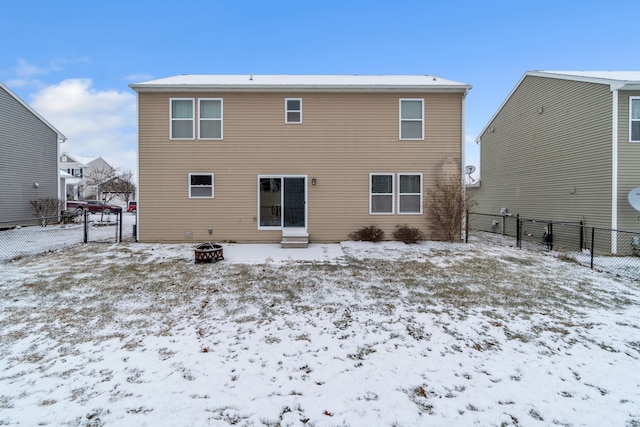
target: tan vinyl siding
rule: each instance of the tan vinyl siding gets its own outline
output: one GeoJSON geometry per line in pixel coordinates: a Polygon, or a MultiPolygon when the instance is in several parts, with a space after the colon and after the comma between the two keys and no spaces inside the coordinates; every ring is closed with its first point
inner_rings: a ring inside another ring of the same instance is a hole
{"type": "Polygon", "coordinates": [[[640,213],[632,208],[628,202],[628,194],[633,188],[640,187],[640,143],[636,142],[630,142],[629,137],[629,98],[632,96],[640,96],[640,91],[620,91],[618,98],[619,117],[618,136],[618,193],[617,197],[618,203],[618,229],[640,232],[640,213]]]}
{"type": "Polygon", "coordinates": [[[583,220],[591,226],[610,226],[611,222],[612,104],[609,86],[589,83],[532,76],[526,76],[481,136],[481,187],[471,193],[479,202],[478,212],[498,213],[502,207],[527,217],[563,220],[583,220]]]}
{"type": "Polygon", "coordinates": [[[407,224],[427,230],[426,215],[369,215],[369,173],[377,172],[399,173],[404,172],[423,173],[425,190],[447,160],[460,170],[461,143],[462,93],[434,94],[396,93],[187,93],[143,93],[139,94],[139,232],[141,241],[175,241],[230,240],[242,242],[280,241],[281,230],[257,230],[258,175],[302,175],[307,177],[308,230],[311,242],[343,241],[350,232],[364,225],[379,224],[390,236],[396,224],[407,224]],[[224,98],[224,139],[220,141],[202,140],[169,140],[169,98],[224,98]],[[399,98],[425,98],[425,141],[399,141],[399,98]],[[215,197],[211,199],[188,199],[188,172],[215,173],[215,197]],[[285,124],[284,98],[302,98],[303,124],[285,124]],[[192,231],[193,238],[185,238],[186,231],[192,231]],[[317,185],[311,186],[311,178],[317,178],[317,185]],[[206,232],[213,227],[213,237],[206,232]]]}

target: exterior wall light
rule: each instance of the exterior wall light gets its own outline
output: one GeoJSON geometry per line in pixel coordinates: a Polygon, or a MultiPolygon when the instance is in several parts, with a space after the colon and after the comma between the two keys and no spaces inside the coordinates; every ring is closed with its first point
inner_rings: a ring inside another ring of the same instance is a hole
{"type": "Polygon", "coordinates": [[[311,179],[311,183],[314,187],[317,183],[317,180],[315,177],[311,179]]]}

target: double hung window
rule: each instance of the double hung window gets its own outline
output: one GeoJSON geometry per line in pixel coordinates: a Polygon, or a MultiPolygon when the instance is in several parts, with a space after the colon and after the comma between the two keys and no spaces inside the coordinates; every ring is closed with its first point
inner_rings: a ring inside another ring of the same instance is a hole
{"type": "Polygon", "coordinates": [[[212,139],[219,140],[223,139],[223,99],[208,99],[204,98],[199,100],[199,139],[212,139]]]}
{"type": "Polygon", "coordinates": [[[170,131],[171,139],[194,139],[194,99],[174,98],[170,100],[170,131]]]}
{"type": "Polygon", "coordinates": [[[214,198],[214,174],[210,173],[189,173],[189,198],[214,198]]]}
{"type": "Polygon", "coordinates": [[[400,99],[400,127],[399,131],[401,140],[424,140],[424,107],[423,109],[424,99],[400,99]]]}
{"type": "MultiPolygon", "coordinates": [[[[420,173],[397,173],[397,214],[422,214],[423,196],[423,175],[420,173]]],[[[391,173],[372,173],[370,176],[370,214],[393,214],[395,202],[395,174],[391,173]]]]}
{"type": "Polygon", "coordinates": [[[302,99],[298,98],[286,98],[285,101],[285,123],[292,124],[298,124],[302,123],[302,99]]]}
{"type": "Polygon", "coordinates": [[[422,214],[422,174],[398,173],[398,214],[422,214]]]}
{"type": "Polygon", "coordinates": [[[640,142],[640,97],[630,97],[629,118],[630,116],[629,133],[629,137],[631,142],[640,142]]]}
{"type": "Polygon", "coordinates": [[[394,174],[384,174],[372,173],[370,176],[370,214],[393,214],[394,187],[393,182],[394,174]]]}

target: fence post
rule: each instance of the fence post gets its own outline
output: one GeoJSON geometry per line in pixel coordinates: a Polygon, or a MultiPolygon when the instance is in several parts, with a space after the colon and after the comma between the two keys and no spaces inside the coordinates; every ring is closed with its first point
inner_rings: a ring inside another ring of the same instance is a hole
{"type": "Polygon", "coordinates": [[[118,227],[119,231],[116,239],[116,243],[120,243],[122,240],[122,220],[123,210],[121,209],[118,214],[118,222],[119,220],[118,227]]]}
{"type": "Polygon", "coordinates": [[[516,216],[516,244],[518,248],[521,248],[521,234],[520,236],[521,230],[521,225],[519,215],[518,213],[516,216]]]}
{"type": "Polygon", "coordinates": [[[580,234],[579,238],[580,244],[579,251],[581,251],[584,247],[584,221],[581,220],[580,223],[580,234]]]}
{"type": "Polygon", "coordinates": [[[469,211],[467,208],[465,211],[465,243],[468,243],[469,227],[469,211]]]}
{"type": "Polygon", "coordinates": [[[591,229],[591,249],[590,251],[591,255],[590,264],[590,268],[593,269],[594,263],[594,251],[595,243],[594,245],[595,235],[595,229],[593,226],[591,229]]]}
{"type": "Polygon", "coordinates": [[[84,212],[84,243],[87,243],[88,241],[88,216],[89,212],[90,211],[86,210],[84,212]]]}
{"type": "Polygon", "coordinates": [[[553,250],[553,227],[552,222],[549,222],[548,225],[548,250],[551,251],[553,250]]]}

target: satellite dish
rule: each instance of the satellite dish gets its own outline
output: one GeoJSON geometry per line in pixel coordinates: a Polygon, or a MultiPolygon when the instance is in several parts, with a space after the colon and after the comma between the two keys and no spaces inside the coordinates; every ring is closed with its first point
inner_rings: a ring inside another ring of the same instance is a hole
{"type": "Polygon", "coordinates": [[[465,174],[469,175],[476,171],[476,167],[472,165],[469,165],[465,167],[465,174]]]}
{"type": "Polygon", "coordinates": [[[629,203],[635,210],[640,211],[640,187],[638,187],[631,190],[628,195],[628,199],[629,203]]]}

